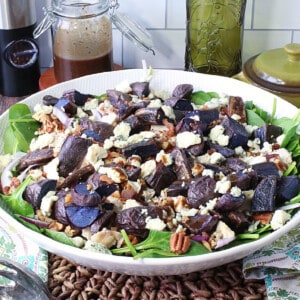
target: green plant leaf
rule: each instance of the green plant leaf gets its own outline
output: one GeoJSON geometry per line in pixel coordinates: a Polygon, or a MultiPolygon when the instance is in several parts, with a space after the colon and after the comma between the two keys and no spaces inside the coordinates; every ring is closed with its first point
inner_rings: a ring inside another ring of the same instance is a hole
{"type": "Polygon", "coordinates": [[[13,154],[19,151],[20,151],[17,140],[15,138],[14,132],[12,127],[11,126],[7,126],[9,127],[6,127],[4,137],[4,153],[7,154],[13,154]]]}
{"type": "Polygon", "coordinates": [[[67,236],[64,232],[60,232],[45,228],[41,228],[40,231],[47,236],[52,239],[61,243],[71,246],[76,247],[71,238],[67,236]]]}
{"type": "Polygon", "coordinates": [[[26,152],[29,148],[31,141],[35,136],[35,132],[37,131],[40,126],[40,123],[33,119],[29,107],[25,104],[21,103],[17,103],[10,107],[8,116],[9,126],[6,128],[5,137],[4,149],[5,153],[15,154],[17,151],[21,151],[26,152]]]}
{"type": "Polygon", "coordinates": [[[0,194],[0,198],[2,198],[5,202],[9,209],[13,211],[14,213],[15,214],[29,217],[33,217],[34,215],[34,210],[31,204],[30,204],[26,201],[23,198],[23,194],[27,186],[31,183],[32,179],[31,177],[27,177],[20,185],[18,188],[9,195],[6,195],[0,194]]]}
{"type": "Polygon", "coordinates": [[[254,111],[249,109],[246,109],[247,123],[250,125],[255,126],[255,125],[259,127],[262,126],[264,126],[266,123],[262,117],[254,111]]]}
{"type": "Polygon", "coordinates": [[[211,92],[197,91],[192,94],[191,100],[194,104],[198,105],[202,105],[209,101],[213,98],[219,98],[219,95],[215,92],[211,92]]]}
{"type": "Polygon", "coordinates": [[[17,216],[18,221],[24,225],[26,227],[34,231],[39,233],[41,232],[39,227],[35,225],[25,221],[17,216]]]}
{"type": "MultiPolygon", "coordinates": [[[[112,253],[118,255],[118,254],[131,253],[134,258],[154,258],[163,257],[178,256],[180,255],[170,252],[170,238],[173,233],[169,232],[150,230],[148,237],[143,241],[135,245],[132,245],[129,240],[129,245],[126,241],[127,247],[120,248],[112,250],[112,253]],[[132,247],[135,247],[133,252],[132,247]]],[[[191,240],[191,245],[189,251],[181,256],[185,256],[198,255],[202,254],[209,253],[209,250],[205,248],[202,244],[192,241],[191,240]]],[[[124,233],[127,237],[126,231],[121,232],[124,238],[124,233]]]]}
{"type": "MultiPolygon", "coordinates": [[[[260,108],[255,105],[254,105],[253,101],[246,101],[245,103],[247,114],[250,113],[247,111],[252,111],[257,116],[264,121],[261,125],[255,124],[250,124],[248,120],[247,121],[248,124],[253,125],[261,126],[267,123],[269,123],[270,118],[268,112],[260,108]]],[[[255,116],[251,115],[250,118],[254,117],[255,116]]],[[[258,118],[257,120],[259,120],[258,118]]]]}

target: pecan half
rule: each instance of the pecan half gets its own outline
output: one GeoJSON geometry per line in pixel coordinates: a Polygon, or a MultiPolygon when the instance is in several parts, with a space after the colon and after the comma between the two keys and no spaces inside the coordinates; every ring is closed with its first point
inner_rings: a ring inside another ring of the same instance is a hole
{"type": "Polygon", "coordinates": [[[186,253],[189,249],[191,242],[190,238],[184,234],[186,233],[184,232],[175,232],[177,233],[173,233],[170,238],[170,251],[177,254],[182,254],[186,253]]]}

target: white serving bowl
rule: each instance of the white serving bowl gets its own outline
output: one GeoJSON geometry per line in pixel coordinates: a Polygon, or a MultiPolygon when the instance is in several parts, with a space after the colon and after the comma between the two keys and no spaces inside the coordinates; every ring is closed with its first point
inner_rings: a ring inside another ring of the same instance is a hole
{"type": "MultiPolygon", "coordinates": [[[[103,270],[134,275],[142,275],[146,276],[159,275],[183,274],[211,268],[240,259],[267,245],[276,240],[293,228],[300,224],[300,211],[283,227],[261,239],[228,249],[197,256],[181,257],[135,259],[128,257],[100,254],[80,249],[62,244],[25,227],[4,211],[0,209],[0,212],[15,229],[40,246],[50,252],[66,258],[71,261],[85,266],[103,270]]],[[[231,78],[172,70],[154,70],[153,77],[150,83],[150,87],[155,90],[163,90],[171,93],[177,84],[189,83],[194,85],[194,90],[213,91],[241,97],[245,100],[251,100],[264,110],[271,111],[274,99],[277,98],[277,117],[285,116],[292,117],[296,114],[298,108],[270,93],[246,83],[231,78]]],[[[40,102],[44,95],[51,95],[59,97],[66,90],[75,89],[81,92],[99,95],[114,87],[126,79],[129,83],[141,80],[146,76],[148,70],[127,70],[96,74],[61,83],[33,95],[22,101],[31,107],[40,102]]],[[[8,113],[6,111],[0,118],[0,139],[3,140],[4,132],[7,122],[8,113]]],[[[3,142],[0,146],[0,153],[3,153],[3,142]]]]}

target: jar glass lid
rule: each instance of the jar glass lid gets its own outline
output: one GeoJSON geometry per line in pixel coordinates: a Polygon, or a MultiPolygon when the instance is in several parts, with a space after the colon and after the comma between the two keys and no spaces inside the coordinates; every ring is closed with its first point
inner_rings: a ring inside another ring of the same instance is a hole
{"type": "Polygon", "coordinates": [[[293,44],[288,44],[283,48],[269,50],[249,59],[244,65],[243,69],[245,76],[262,86],[278,91],[289,92],[300,92],[300,44],[292,43],[293,44]]]}
{"type": "MultiPolygon", "coordinates": [[[[49,8],[44,8],[45,13],[45,17],[41,22],[35,29],[33,33],[34,38],[37,38],[54,24],[57,17],[57,15],[64,17],[76,17],[75,13],[69,14],[75,10],[79,7],[83,7],[86,9],[92,8],[96,5],[101,12],[104,13],[108,10],[108,14],[112,22],[121,33],[132,42],[140,48],[146,52],[150,50],[155,54],[153,48],[153,44],[152,39],[149,33],[140,25],[131,19],[127,15],[117,12],[119,5],[118,0],[95,1],[87,6],[86,2],[84,6],[80,1],[73,3],[73,1],[69,1],[64,2],[59,0],[55,0],[49,8]]],[[[95,14],[89,14],[87,15],[93,17],[95,14]]]]}
{"type": "Polygon", "coordinates": [[[115,12],[115,13],[111,15],[111,18],[112,22],[116,27],[123,35],[140,48],[146,52],[150,50],[151,51],[152,51],[154,55],[155,53],[153,49],[153,44],[152,39],[149,33],[142,27],[137,23],[124,14],[115,12]]]}

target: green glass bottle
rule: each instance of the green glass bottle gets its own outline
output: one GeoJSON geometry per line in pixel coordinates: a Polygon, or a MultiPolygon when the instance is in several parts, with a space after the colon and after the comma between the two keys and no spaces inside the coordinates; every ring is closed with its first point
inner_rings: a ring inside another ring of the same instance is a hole
{"type": "Polygon", "coordinates": [[[246,0],[186,0],[187,19],[186,36],[185,70],[210,74],[222,75],[230,77],[240,72],[242,67],[242,51],[245,9],[246,5],[246,0]]]}

